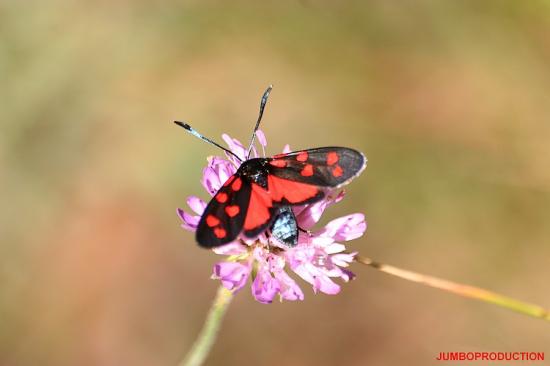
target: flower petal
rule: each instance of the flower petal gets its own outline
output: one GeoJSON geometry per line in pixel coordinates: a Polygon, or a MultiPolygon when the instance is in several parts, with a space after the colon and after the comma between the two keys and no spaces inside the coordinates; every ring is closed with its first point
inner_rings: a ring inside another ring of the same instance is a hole
{"type": "Polygon", "coordinates": [[[243,162],[246,158],[247,149],[243,146],[241,142],[237,140],[232,138],[228,135],[223,133],[222,137],[223,139],[226,143],[231,151],[238,156],[243,162]]]}
{"type": "Polygon", "coordinates": [[[330,245],[334,242],[334,239],[332,237],[328,236],[315,236],[315,235],[310,238],[310,243],[313,244],[318,245],[316,246],[326,247],[330,245]]]}
{"type": "Polygon", "coordinates": [[[195,216],[190,214],[186,212],[183,209],[179,208],[177,210],[178,215],[181,219],[183,222],[181,226],[185,229],[189,231],[196,231],[196,229],[200,220],[200,216],[195,216]]]}
{"type": "Polygon", "coordinates": [[[334,283],[328,276],[322,275],[315,278],[314,289],[314,291],[320,291],[326,294],[332,295],[336,295],[340,292],[341,288],[338,284],[334,283]]]}
{"type": "Polygon", "coordinates": [[[326,225],[317,235],[333,238],[336,241],[348,241],[362,236],[367,228],[364,215],[359,213],[356,213],[333,220],[326,225]]]}
{"type": "Polygon", "coordinates": [[[227,244],[212,248],[212,251],[217,254],[222,255],[229,255],[227,256],[236,255],[241,255],[247,253],[247,247],[239,242],[235,241],[227,244]]]}
{"type": "Polygon", "coordinates": [[[348,282],[352,280],[356,277],[354,273],[346,269],[342,269],[342,274],[340,277],[346,282],[348,282]]]}
{"type": "Polygon", "coordinates": [[[224,159],[217,157],[209,157],[207,167],[203,171],[203,176],[201,182],[202,184],[209,194],[213,196],[221,187],[225,183],[229,177],[235,173],[236,169],[230,162],[224,159]]]}
{"type": "Polygon", "coordinates": [[[296,219],[300,227],[305,228],[303,229],[308,229],[314,226],[320,219],[324,211],[328,205],[328,201],[323,200],[316,203],[310,205],[306,205],[300,212],[300,213],[296,215],[296,219]]]}
{"type": "Polygon", "coordinates": [[[293,301],[300,300],[304,300],[304,295],[301,289],[297,284],[285,271],[279,271],[274,273],[275,278],[279,281],[281,289],[280,290],[280,295],[283,300],[293,301]]]}
{"type": "Polygon", "coordinates": [[[340,202],[343,198],[346,193],[342,190],[335,195],[330,193],[322,200],[313,204],[298,207],[294,210],[296,217],[299,226],[305,229],[308,229],[314,226],[320,219],[325,210],[330,206],[335,203],[340,202]]]}
{"type": "MultiPolygon", "coordinates": [[[[275,273],[282,271],[283,271],[285,264],[285,262],[284,257],[270,253],[265,258],[268,268],[270,272],[275,273]]],[[[256,254],[256,257],[258,257],[258,254],[256,254]]]]}
{"type": "Polygon", "coordinates": [[[340,289],[340,286],[336,284],[326,275],[317,267],[310,263],[306,263],[292,269],[297,274],[303,279],[313,285],[314,292],[320,291],[324,293],[333,295],[339,293],[340,289]]]}
{"type": "Polygon", "coordinates": [[[201,215],[206,207],[206,202],[199,198],[195,196],[189,196],[187,200],[188,205],[196,214],[201,215]]]}
{"type": "Polygon", "coordinates": [[[265,268],[260,268],[252,285],[252,293],[256,300],[263,304],[271,303],[276,294],[280,291],[280,286],[279,281],[272,277],[269,271],[265,268]]]}
{"type": "Polygon", "coordinates": [[[221,280],[223,286],[229,290],[236,291],[242,288],[245,284],[251,271],[251,267],[237,262],[219,262],[214,266],[212,278],[221,280]]]}
{"type": "Polygon", "coordinates": [[[342,252],[346,249],[345,245],[338,243],[331,243],[324,248],[324,251],[328,254],[333,254],[342,252]]]}
{"type": "Polygon", "coordinates": [[[355,260],[354,259],[354,258],[357,253],[358,252],[355,252],[351,253],[342,253],[336,254],[331,256],[331,259],[332,263],[338,266],[342,267],[346,267],[355,260]]]}
{"type": "Polygon", "coordinates": [[[267,140],[265,136],[265,135],[261,129],[258,129],[256,132],[256,136],[259,143],[259,144],[265,148],[267,145],[267,140]]]}

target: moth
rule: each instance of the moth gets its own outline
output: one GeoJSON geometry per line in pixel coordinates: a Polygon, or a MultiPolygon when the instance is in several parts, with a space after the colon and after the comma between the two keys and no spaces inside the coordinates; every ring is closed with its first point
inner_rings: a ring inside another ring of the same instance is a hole
{"type": "Polygon", "coordinates": [[[366,168],[367,159],[361,152],[347,147],[323,147],[301,150],[268,157],[250,158],[255,139],[272,86],[269,86],[261,98],[259,114],[244,161],[234,153],[194,130],[189,124],[178,121],[174,122],[196,137],[216,146],[237,159],[240,163],[239,168],[222,186],[207,205],[197,227],[196,240],[201,247],[212,248],[229,243],[237,239],[241,234],[251,239],[266,231],[281,243],[289,247],[295,246],[298,242],[299,228],[291,207],[318,202],[324,198],[328,190],[338,188],[347,184],[366,168]]]}

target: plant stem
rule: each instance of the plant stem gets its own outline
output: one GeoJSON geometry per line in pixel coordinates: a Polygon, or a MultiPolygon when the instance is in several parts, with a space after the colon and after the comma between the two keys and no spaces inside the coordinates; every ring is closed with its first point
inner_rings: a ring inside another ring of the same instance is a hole
{"type": "Polygon", "coordinates": [[[182,366],[198,366],[202,365],[209,353],[211,348],[215,342],[222,319],[233,297],[233,293],[222,286],[220,286],[208,314],[202,329],[199,335],[186,357],[177,365],[182,366]]]}
{"type": "Polygon", "coordinates": [[[360,256],[355,256],[355,261],[366,265],[385,273],[410,281],[447,291],[461,296],[475,299],[494,304],[498,306],[530,316],[550,321],[550,312],[540,306],[524,302],[489,291],[480,288],[457,283],[426,275],[425,275],[377,262],[369,258],[360,256]]]}

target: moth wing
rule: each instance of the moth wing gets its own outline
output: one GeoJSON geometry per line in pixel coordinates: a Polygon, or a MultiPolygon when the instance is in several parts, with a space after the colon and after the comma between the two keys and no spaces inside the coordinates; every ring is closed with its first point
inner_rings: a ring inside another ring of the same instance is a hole
{"type": "Polygon", "coordinates": [[[216,247],[234,241],[242,231],[248,209],[251,193],[251,186],[250,182],[239,175],[235,174],[229,178],[210,201],[202,215],[197,228],[196,235],[196,239],[200,246],[208,248],[216,247]]]}
{"type": "Polygon", "coordinates": [[[362,172],[366,166],[367,158],[360,152],[353,149],[342,147],[323,147],[319,148],[309,149],[274,156],[269,162],[270,173],[275,177],[301,183],[323,187],[337,188],[348,183],[362,172]]]}
{"type": "Polygon", "coordinates": [[[277,209],[273,204],[273,200],[271,194],[257,183],[251,183],[251,188],[250,199],[246,216],[243,226],[244,230],[243,232],[245,236],[252,238],[264,231],[274,220],[277,209]]]}

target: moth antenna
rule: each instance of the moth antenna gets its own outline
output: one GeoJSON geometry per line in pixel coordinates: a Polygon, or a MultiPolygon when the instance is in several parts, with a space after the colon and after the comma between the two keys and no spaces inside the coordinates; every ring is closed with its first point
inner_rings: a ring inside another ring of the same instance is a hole
{"type": "Polygon", "coordinates": [[[188,124],[184,122],[176,121],[174,121],[174,123],[184,128],[187,132],[196,137],[200,139],[221,149],[227,153],[233,156],[240,162],[242,162],[242,159],[237,156],[236,154],[212,140],[204,136],[195,130],[188,124]]]}
{"type": "Polygon", "coordinates": [[[271,91],[273,87],[272,85],[269,85],[267,89],[265,91],[261,99],[260,105],[259,114],[255,127],[253,131],[250,144],[247,152],[246,159],[248,160],[250,157],[251,152],[255,141],[256,135],[256,133],[258,129],[263,115],[264,109],[271,91]]]}

